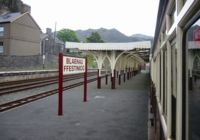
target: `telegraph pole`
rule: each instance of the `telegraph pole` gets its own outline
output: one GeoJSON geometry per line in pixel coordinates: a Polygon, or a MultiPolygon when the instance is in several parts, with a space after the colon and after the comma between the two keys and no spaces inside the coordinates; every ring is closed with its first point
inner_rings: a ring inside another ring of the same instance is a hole
{"type": "Polygon", "coordinates": [[[55,22],[54,37],[53,49],[53,53],[54,55],[56,44],[56,40],[55,42],[56,34],[56,29],[57,23],[55,22]]]}

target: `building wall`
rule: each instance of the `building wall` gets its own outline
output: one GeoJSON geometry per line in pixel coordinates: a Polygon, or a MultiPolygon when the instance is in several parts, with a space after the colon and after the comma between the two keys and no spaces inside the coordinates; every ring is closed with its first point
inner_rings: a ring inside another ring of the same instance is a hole
{"type": "Polygon", "coordinates": [[[36,55],[40,54],[40,46],[38,46],[38,43],[24,41],[15,39],[10,39],[9,44],[10,42],[10,51],[9,55],[25,56],[28,55],[36,55]]]}
{"type": "Polygon", "coordinates": [[[9,55],[35,55],[40,54],[40,30],[36,23],[35,23],[29,15],[30,14],[25,14],[25,15],[15,21],[11,23],[10,34],[10,48],[9,55]]]}

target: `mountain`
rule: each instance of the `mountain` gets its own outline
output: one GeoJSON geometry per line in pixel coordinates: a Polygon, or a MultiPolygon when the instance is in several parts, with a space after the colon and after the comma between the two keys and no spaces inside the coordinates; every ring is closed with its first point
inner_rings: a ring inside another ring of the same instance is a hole
{"type": "Polygon", "coordinates": [[[135,34],[130,37],[135,38],[147,40],[154,38],[151,36],[149,36],[141,34],[135,34]]]}
{"type": "Polygon", "coordinates": [[[77,30],[75,31],[77,35],[81,42],[85,42],[86,38],[93,32],[97,32],[99,33],[101,37],[104,42],[128,42],[145,41],[153,41],[153,37],[140,34],[135,34],[131,36],[127,36],[119,31],[115,29],[109,29],[101,28],[99,29],[95,29],[81,30],[77,30]]]}

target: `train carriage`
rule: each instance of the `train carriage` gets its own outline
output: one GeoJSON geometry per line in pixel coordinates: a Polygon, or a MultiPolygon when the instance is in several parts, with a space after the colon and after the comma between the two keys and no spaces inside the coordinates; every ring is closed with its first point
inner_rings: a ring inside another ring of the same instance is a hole
{"type": "Polygon", "coordinates": [[[154,139],[156,140],[160,139],[187,140],[200,140],[200,0],[160,0],[153,46],[151,50],[151,78],[152,82],[151,97],[151,103],[154,116],[154,139]]]}

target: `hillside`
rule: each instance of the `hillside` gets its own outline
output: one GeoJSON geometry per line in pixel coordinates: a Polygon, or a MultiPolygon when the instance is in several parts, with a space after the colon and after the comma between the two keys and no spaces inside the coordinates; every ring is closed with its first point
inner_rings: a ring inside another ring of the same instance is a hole
{"type": "Polygon", "coordinates": [[[153,41],[153,37],[140,34],[135,34],[131,36],[127,36],[122,33],[119,31],[115,29],[109,29],[101,28],[99,29],[93,29],[83,30],[79,30],[75,31],[77,35],[81,42],[85,42],[86,38],[93,32],[98,32],[101,36],[105,43],[106,42],[132,42],[141,41],[145,41],[150,40],[148,41],[153,41]]]}

